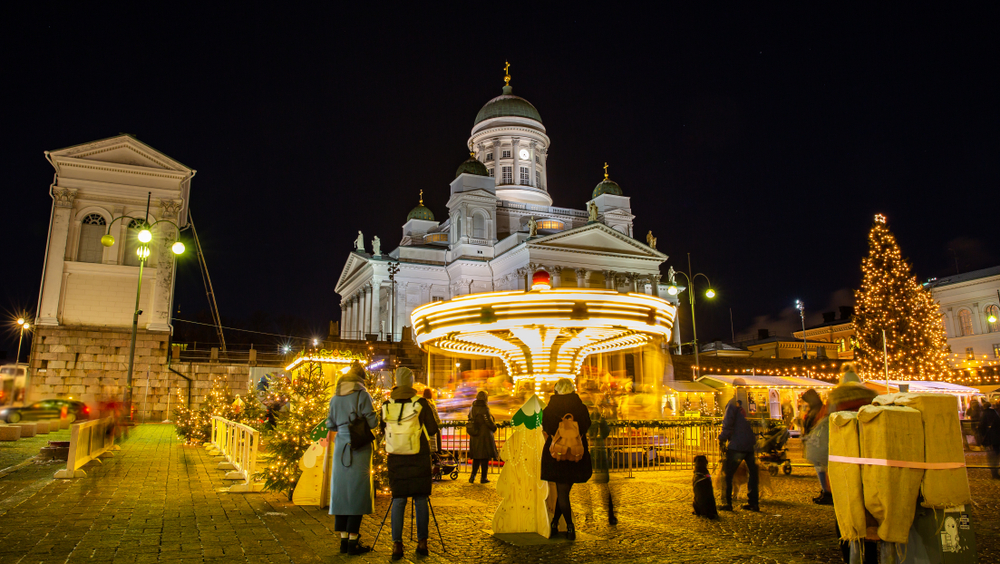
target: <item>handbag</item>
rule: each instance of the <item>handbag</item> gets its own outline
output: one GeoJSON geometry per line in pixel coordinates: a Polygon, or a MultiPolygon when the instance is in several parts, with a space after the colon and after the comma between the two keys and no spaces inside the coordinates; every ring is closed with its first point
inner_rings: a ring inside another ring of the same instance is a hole
{"type": "Polygon", "coordinates": [[[469,420],[466,424],[465,428],[467,433],[470,437],[474,437],[479,435],[480,431],[479,423],[473,420],[469,420]]]}
{"type": "Polygon", "coordinates": [[[355,411],[350,419],[348,426],[350,437],[350,445],[352,450],[358,450],[366,447],[376,439],[368,423],[366,418],[360,416],[357,412],[359,409],[360,391],[357,392],[355,411]]]}

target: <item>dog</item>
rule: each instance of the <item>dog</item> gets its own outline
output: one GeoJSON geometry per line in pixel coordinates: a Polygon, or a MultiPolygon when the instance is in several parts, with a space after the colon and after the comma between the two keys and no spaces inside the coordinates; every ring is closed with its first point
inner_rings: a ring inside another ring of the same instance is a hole
{"type": "MultiPolygon", "coordinates": [[[[741,461],[733,476],[733,500],[738,499],[741,488],[748,484],[748,469],[745,462],[741,461]]],[[[758,464],[758,491],[761,495],[765,488],[769,495],[774,495],[769,473],[766,468],[758,464]]],[[[724,497],[726,489],[726,479],[724,471],[724,461],[718,465],[718,469],[715,478],[715,485],[724,501],[724,497]]]]}
{"type": "Polygon", "coordinates": [[[712,482],[708,467],[708,460],[706,456],[702,455],[698,455],[694,459],[695,468],[692,482],[693,486],[694,499],[693,503],[694,515],[705,517],[709,519],[718,519],[718,514],[712,482]]]}

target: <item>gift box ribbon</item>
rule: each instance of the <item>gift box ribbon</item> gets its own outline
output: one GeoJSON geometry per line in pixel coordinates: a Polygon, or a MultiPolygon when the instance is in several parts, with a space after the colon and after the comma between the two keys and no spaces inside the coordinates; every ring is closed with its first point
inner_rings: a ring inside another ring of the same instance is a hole
{"type": "Polygon", "coordinates": [[[872,465],[919,469],[936,470],[942,470],[962,468],[967,465],[963,462],[941,462],[937,463],[929,462],[915,462],[872,458],[850,457],[834,455],[829,455],[829,462],[836,462],[863,465],[872,465]]]}

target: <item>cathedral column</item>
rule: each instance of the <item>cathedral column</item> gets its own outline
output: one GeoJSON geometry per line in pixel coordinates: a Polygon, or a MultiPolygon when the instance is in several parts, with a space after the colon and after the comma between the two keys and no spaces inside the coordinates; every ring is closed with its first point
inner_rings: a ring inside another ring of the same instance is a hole
{"type": "Polygon", "coordinates": [[[77,190],[53,187],[51,193],[54,203],[52,210],[52,219],[47,252],[45,260],[44,280],[39,307],[34,324],[55,326],[59,325],[58,312],[64,276],[63,269],[66,254],[72,210],[77,190]]]}
{"type": "Polygon", "coordinates": [[[603,270],[602,273],[604,277],[605,285],[605,289],[615,289],[615,272],[610,270],[603,270]]]}
{"type": "Polygon", "coordinates": [[[577,281],[577,288],[587,288],[586,282],[587,274],[587,269],[579,268],[575,270],[577,281]]]}
{"type": "Polygon", "coordinates": [[[345,339],[350,339],[351,324],[350,319],[351,303],[352,297],[347,296],[342,303],[341,328],[341,337],[345,339]]]}
{"type": "Polygon", "coordinates": [[[537,148],[536,147],[537,145],[535,141],[530,141],[530,153],[529,158],[531,159],[529,184],[530,184],[536,188],[541,188],[537,185],[536,178],[536,160],[535,156],[537,148]]]}
{"type": "Polygon", "coordinates": [[[659,283],[661,278],[661,274],[655,274],[650,277],[652,295],[656,297],[660,297],[659,292],[659,283]]]}
{"type": "Polygon", "coordinates": [[[513,175],[513,183],[516,185],[520,185],[519,164],[519,153],[518,155],[520,139],[514,137],[512,141],[513,175]]]}
{"type": "Polygon", "coordinates": [[[371,333],[371,298],[372,288],[369,282],[364,288],[364,304],[362,312],[362,339],[368,338],[365,336],[371,333]]]}
{"type": "Polygon", "coordinates": [[[378,334],[381,330],[381,305],[380,301],[381,285],[381,279],[377,278],[373,278],[371,305],[371,333],[378,334]]]}
{"type": "Polygon", "coordinates": [[[552,287],[553,289],[557,288],[561,286],[561,267],[555,266],[550,269],[552,287]]]}
{"type": "MultiPolygon", "coordinates": [[[[157,273],[148,305],[151,315],[146,326],[147,330],[160,331],[170,331],[171,309],[173,298],[173,290],[175,275],[175,255],[170,249],[176,239],[176,233],[172,225],[168,223],[161,223],[157,229],[159,241],[156,260],[157,273]]],[[[163,219],[176,221],[182,204],[181,200],[160,200],[160,208],[163,219]]]]}
{"type": "Polygon", "coordinates": [[[541,188],[547,191],[547,158],[546,160],[547,152],[547,148],[540,148],[539,150],[542,156],[541,160],[542,162],[542,172],[541,176],[542,180],[542,184],[541,188]]]}

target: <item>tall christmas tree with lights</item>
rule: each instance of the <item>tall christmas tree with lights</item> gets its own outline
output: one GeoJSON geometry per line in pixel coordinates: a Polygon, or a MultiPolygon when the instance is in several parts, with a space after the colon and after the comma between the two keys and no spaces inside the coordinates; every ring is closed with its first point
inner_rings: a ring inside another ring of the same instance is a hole
{"type": "Polygon", "coordinates": [[[927,289],[918,283],[911,271],[911,265],[904,259],[894,236],[887,227],[885,217],[880,214],[875,216],[875,221],[869,234],[869,254],[862,262],[862,287],[855,291],[856,306],[854,320],[857,342],[855,357],[862,375],[868,379],[883,379],[887,364],[889,378],[895,380],[949,380],[954,377],[947,361],[946,338],[938,306],[927,289]]]}

